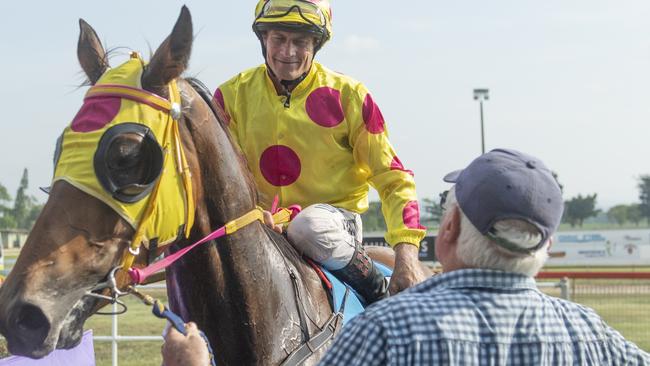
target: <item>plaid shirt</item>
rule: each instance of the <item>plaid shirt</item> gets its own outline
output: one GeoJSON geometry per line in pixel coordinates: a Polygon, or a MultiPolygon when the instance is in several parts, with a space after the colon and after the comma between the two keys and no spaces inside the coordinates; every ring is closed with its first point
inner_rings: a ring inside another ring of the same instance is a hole
{"type": "Polygon", "coordinates": [[[438,275],[396,296],[375,304],[354,319],[345,327],[319,365],[567,365],[650,365],[650,355],[622,337],[620,333],[611,328],[592,310],[578,304],[545,295],[538,290],[533,278],[517,274],[491,270],[465,269],[438,275]]]}

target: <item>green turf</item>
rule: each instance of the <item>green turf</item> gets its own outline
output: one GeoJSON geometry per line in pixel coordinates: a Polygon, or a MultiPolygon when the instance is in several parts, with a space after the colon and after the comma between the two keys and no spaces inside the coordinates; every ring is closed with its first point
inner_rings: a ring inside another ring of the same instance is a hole
{"type": "Polygon", "coordinates": [[[620,295],[612,294],[582,295],[576,294],[572,299],[577,302],[593,308],[606,322],[609,325],[620,332],[625,338],[635,343],[641,348],[650,352],[650,295],[620,295]]]}

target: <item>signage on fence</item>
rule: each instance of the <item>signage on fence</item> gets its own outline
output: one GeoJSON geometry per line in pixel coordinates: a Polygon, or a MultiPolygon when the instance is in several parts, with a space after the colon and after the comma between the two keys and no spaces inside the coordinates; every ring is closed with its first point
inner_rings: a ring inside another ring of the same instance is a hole
{"type": "MultiPolygon", "coordinates": [[[[422,261],[435,261],[434,245],[435,241],[435,236],[425,236],[420,244],[419,253],[419,259],[422,261]]],[[[389,247],[388,243],[385,241],[384,237],[376,236],[363,237],[363,245],[367,245],[384,246],[389,247]]]]}
{"type": "Polygon", "coordinates": [[[555,241],[549,252],[548,266],[637,266],[650,264],[650,230],[604,230],[602,231],[591,231],[559,232],[555,234],[555,241]]]}

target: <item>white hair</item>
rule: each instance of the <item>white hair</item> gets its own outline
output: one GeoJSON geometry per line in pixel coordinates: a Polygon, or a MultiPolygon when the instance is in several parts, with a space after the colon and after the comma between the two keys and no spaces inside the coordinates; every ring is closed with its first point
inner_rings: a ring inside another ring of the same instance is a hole
{"type": "MultiPolygon", "coordinates": [[[[461,219],[459,236],[457,240],[456,254],[459,260],[468,266],[474,268],[491,269],[518,273],[530,276],[536,275],[548,258],[549,241],[536,251],[530,254],[515,253],[500,246],[491,239],[479,232],[462,211],[456,200],[454,186],[448,193],[445,207],[449,215],[454,207],[458,207],[461,219]]],[[[494,228],[500,237],[516,242],[538,243],[542,236],[535,226],[522,220],[508,219],[496,222],[494,228]]]]}

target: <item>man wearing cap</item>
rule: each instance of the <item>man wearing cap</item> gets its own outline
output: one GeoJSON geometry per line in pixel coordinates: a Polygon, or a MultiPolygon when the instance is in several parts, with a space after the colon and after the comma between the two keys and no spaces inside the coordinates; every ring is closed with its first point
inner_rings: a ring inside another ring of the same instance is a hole
{"type": "Polygon", "coordinates": [[[378,191],[387,227],[386,240],[396,251],[395,269],[390,286],[390,292],[397,292],[423,280],[424,276],[418,265],[418,246],[426,231],[419,223],[419,210],[412,173],[404,167],[389,142],[382,114],[365,86],[352,78],[330,70],[314,60],[314,56],[332,36],[331,11],[328,0],[260,0],[256,6],[253,30],[260,41],[265,63],[235,76],[215,90],[215,100],[224,111],[231,134],[245,156],[258,188],[260,206],[270,210],[276,196],[280,206],[299,205],[304,208],[287,228],[288,238],[299,251],[321,263],[336,275],[349,283],[370,303],[387,296],[387,284],[381,272],[374,266],[361,246],[361,222],[359,214],[368,209],[368,192],[370,185],[378,191]]]}
{"type": "Polygon", "coordinates": [[[650,365],[650,356],[607,325],[593,310],[571,302],[546,295],[537,290],[534,277],[545,262],[552,236],[559,225],[563,210],[563,202],[560,186],[546,166],[536,158],[514,150],[496,149],[477,158],[466,169],[446,175],[445,181],[455,184],[449,191],[443,204],[444,213],[435,245],[436,256],[446,272],[431,278],[397,296],[372,306],[346,326],[322,361],[322,365],[622,365],[650,365]]]}

